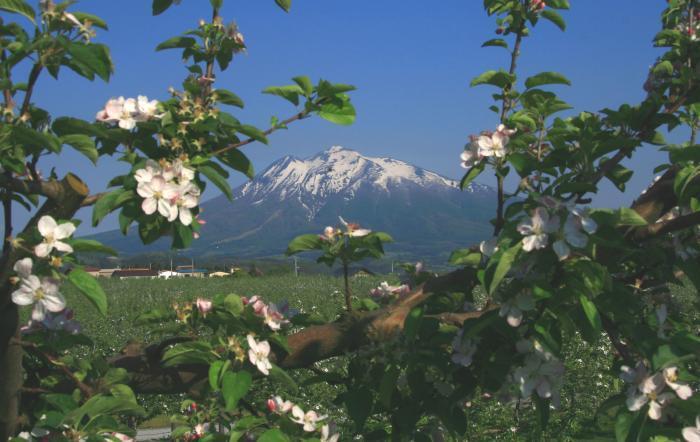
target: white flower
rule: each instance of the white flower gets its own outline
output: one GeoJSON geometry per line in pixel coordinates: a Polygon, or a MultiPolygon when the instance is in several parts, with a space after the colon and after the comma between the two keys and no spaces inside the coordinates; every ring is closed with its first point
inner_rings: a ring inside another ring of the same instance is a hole
{"type": "Polygon", "coordinates": [[[109,99],[104,108],[97,113],[96,118],[99,121],[112,124],[118,124],[119,127],[126,130],[131,130],[135,127],[137,122],[146,121],[153,118],[160,118],[162,115],[156,115],[158,100],[153,100],[149,101],[147,97],[139,95],[137,99],[131,98],[126,99],[122,97],[109,99]]]}
{"type": "Polygon", "coordinates": [[[683,437],[686,442],[700,442],[700,416],[696,417],[695,427],[687,427],[683,428],[682,433],[683,437]]]}
{"type": "Polygon", "coordinates": [[[137,108],[139,115],[138,117],[139,121],[144,121],[156,117],[156,113],[158,104],[158,100],[150,100],[150,102],[146,96],[139,95],[137,98],[137,108]]]}
{"type": "Polygon", "coordinates": [[[340,221],[346,229],[346,235],[353,237],[362,237],[366,236],[371,233],[371,230],[365,229],[360,228],[359,224],[346,222],[342,217],[338,217],[340,221]]]}
{"type": "MultiPolygon", "coordinates": [[[[122,442],[132,442],[135,440],[134,439],[124,434],[115,432],[110,434],[111,438],[116,439],[122,442]]],[[[108,440],[112,440],[110,439],[105,439],[108,440]]]]}
{"type": "Polygon", "coordinates": [[[516,346],[520,352],[528,352],[525,361],[525,365],[515,370],[513,375],[514,379],[519,385],[521,393],[523,398],[527,398],[535,391],[542,399],[552,399],[552,402],[555,407],[559,407],[561,383],[564,372],[564,366],[558,359],[548,352],[546,352],[538,342],[522,341],[516,346]]]}
{"type": "Polygon", "coordinates": [[[173,204],[172,200],[177,197],[177,188],[174,184],[168,183],[162,176],[155,176],[148,182],[141,182],[137,188],[137,193],[145,199],[142,203],[142,210],[148,215],[155,213],[157,211],[169,221],[173,221],[178,215],[178,210],[177,205],[173,204]]]}
{"type": "Polygon", "coordinates": [[[676,395],[682,400],[686,400],[692,396],[693,392],[690,386],[683,382],[678,382],[678,368],[674,366],[672,367],[668,367],[663,370],[663,373],[666,384],[668,386],[675,391],[676,395]]]}
{"type": "Polygon", "coordinates": [[[250,348],[248,354],[250,362],[262,373],[267,376],[272,366],[268,358],[270,351],[270,344],[266,341],[255,342],[253,335],[247,335],[247,340],[250,348]]]}
{"type": "Polygon", "coordinates": [[[470,142],[466,145],[464,151],[460,154],[461,163],[461,167],[468,169],[472,167],[479,162],[483,157],[479,154],[478,137],[470,136],[470,142]]]}
{"type": "Polygon", "coordinates": [[[41,217],[38,223],[38,229],[43,238],[43,242],[37,245],[34,250],[36,255],[41,258],[47,257],[54,248],[61,252],[72,253],[73,249],[71,246],[61,241],[62,240],[70,237],[76,229],[72,223],[68,222],[58,225],[51,216],[46,215],[41,217]]]}
{"type": "Polygon", "coordinates": [[[494,156],[498,158],[503,158],[506,154],[506,147],[509,142],[509,136],[515,131],[507,130],[504,125],[500,125],[495,133],[485,133],[476,139],[476,144],[478,147],[478,155],[482,157],[489,157],[494,156]]]}
{"type": "Polygon", "coordinates": [[[588,242],[588,237],[581,231],[582,225],[580,218],[569,215],[564,225],[564,237],[553,244],[553,249],[557,255],[560,261],[566,259],[570,254],[570,250],[569,245],[578,248],[584,248],[588,242]]]}
{"type": "Polygon", "coordinates": [[[32,266],[32,262],[30,258],[25,258],[15,263],[14,269],[20,276],[19,288],[12,293],[12,299],[15,304],[22,306],[34,304],[34,308],[32,314],[32,320],[37,321],[43,321],[47,311],[54,312],[61,312],[65,307],[65,300],[58,290],[58,284],[56,280],[52,278],[41,278],[31,274],[32,266]]]}
{"type": "Polygon", "coordinates": [[[628,391],[628,397],[626,401],[626,405],[630,411],[639,411],[644,405],[649,404],[648,416],[654,420],[658,420],[662,417],[663,409],[673,398],[675,394],[668,392],[664,393],[662,392],[665,387],[665,380],[662,372],[644,379],[636,386],[631,387],[628,391]]]}
{"type": "Polygon", "coordinates": [[[465,367],[471,365],[475,353],[477,349],[477,344],[476,340],[470,339],[463,339],[463,335],[464,329],[460,329],[452,342],[453,351],[452,360],[454,362],[465,367]]]}
{"type": "Polygon", "coordinates": [[[557,230],[559,226],[559,218],[556,216],[550,218],[549,212],[541,206],[535,209],[531,219],[523,221],[517,227],[518,232],[525,236],[522,241],[524,251],[529,252],[536,249],[541,249],[547,246],[548,242],[548,234],[557,230]]]}
{"type": "Polygon", "coordinates": [[[517,327],[521,324],[523,317],[523,312],[534,309],[535,303],[533,298],[530,293],[521,293],[514,298],[509,300],[502,305],[498,315],[502,317],[507,317],[508,324],[513,327],[517,327]]]}
{"type": "Polygon", "coordinates": [[[378,287],[370,291],[370,295],[376,297],[380,298],[397,294],[397,295],[401,295],[406,294],[410,292],[410,287],[405,284],[398,286],[393,286],[389,285],[387,281],[383,281],[378,287]]]}
{"type": "Polygon", "coordinates": [[[479,247],[480,251],[484,256],[489,257],[493,255],[498,249],[498,237],[494,237],[490,239],[481,242],[479,247]]]}
{"type": "Polygon", "coordinates": [[[273,330],[279,330],[283,324],[290,322],[285,320],[282,314],[278,310],[277,306],[274,304],[269,304],[271,305],[266,305],[262,308],[261,315],[264,319],[265,324],[269,326],[273,330]]]}
{"type": "Polygon", "coordinates": [[[179,216],[179,219],[182,224],[186,226],[190,225],[193,221],[193,216],[190,209],[197,207],[199,203],[199,189],[192,182],[176,187],[176,196],[174,200],[179,216]]]}
{"type": "Polygon", "coordinates": [[[319,416],[315,411],[311,410],[305,413],[300,407],[295,405],[292,410],[293,417],[291,419],[292,421],[302,425],[305,432],[312,432],[316,430],[316,423],[321,420],[325,419],[326,416],[319,416]]]}
{"type": "Polygon", "coordinates": [[[339,440],[340,434],[336,432],[337,430],[335,424],[331,422],[331,423],[323,425],[321,429],[321,442],[336,442],[339,440]]]}

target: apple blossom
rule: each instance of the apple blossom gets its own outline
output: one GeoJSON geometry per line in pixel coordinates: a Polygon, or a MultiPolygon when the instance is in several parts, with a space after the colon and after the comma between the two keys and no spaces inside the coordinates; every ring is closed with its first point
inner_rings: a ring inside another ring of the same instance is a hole
{"type": "Polygon", "coordinates": [[[147,97],[139,95],[137,99],[131,98],[126,99],[122,96],[109,99],[102,110],[98,111],[95,120],[111,124],[116,124],[121,128],[127,130],[131,130],[135,127],[137,122],[141,122],[156,118],[163,116],[156,114],[158,103],[157,99],[149,101],[147,97]]]}
{"type": "Polygon", "coordinates": [[[299,424],[303,425],[303,429],[307,432],[311,432],[316,431],[316,423],[321,420],[325,419],[326,416],[319,416],[315,411],[311,410],[305,413],[300,407],[295,405],[292,409],[292,416],[291,420],[299,424]]]}
{"type": "Polygon", "coordinates": [[[687,427],[683,428],[682,433],[683,437],[686,442],[700,442],[700,416],[697,416],[695,423],[695,427],[687,427]]]}
{"type": "Polygon", "coordinates": [[[72,223],[68,222],[58,225],[54,218],[48,215],[44,215],[40,219],[37,226],[40,233],[43,237],[43,241],[34,248],[35,255],[41,258],[45,258],[51,253],[54,248],[61,252],[72,253],[74,248],[61,240],[69,238],[76,229],[72,223]]]}
{"type": "Polygon", "coordinates": [[[178,215],[178,209],[176,205],[172,203],[172,200],[177,197],[177,187],[171,183],[167,183],[163,177],[159,176],[155,176],[148,182],[140,183],[137,189],[137,193],[144,198],[141,208],[147,215],[151,215],[157,211],[169,221],[176,219],[178,215]]]}
{"type": "Polygon", "coordinates": [[[509,142],[511,136],[516,131],[508,129],[503,125],[499,125],[496,131],[492,133],[486,132],[476,138],[476,144],[478,148],[478,156],[483,157],[494,157],[501,158],[505,156],[507,152],[506,147],[509,142]]]}
{"type": "Polygon", "coordinates": [[[692,396],[693,392],[690,386],[683,382],[678,382],[678,368],[674,366],[668,367],[663,370],[663,374],[667,386],[674,390],[677,396],[682,400],[686,400],[692,396]]]}
{"type": "Polygon", "coordinates": [[[524,251],[529,252],[536,249],[541,249],[547,246],[548,242],[548,235],[558,229],[559,225],[559,216],[550,217],[549,213],[544,207],[537,207],[534,212],[531,219],[522,221],[517,228],[518,232],[525,236],[522,241],[524,251]]]}
{"type": "Polygon", "coordinates": [[[248,354],[249,360],[259,371],[265,375],[269,375],[269,370],[273,367],[269,360],[270,346],[267,341],[263,341],[257,342],[251,334],[247,334],[247,340],[250,348],[248,354]]]}
{"type": "Polygon", "coordinates": [[[535,308],[535,303],[532,296],[529,292],[519,294],[513,298],[503,303],[499,312],[499,316],[506,317],[509,325],[513,327],[517,327],[521,324],[523,317],[523,312],[531,310],[535,308]]]}
{"type": "Polygon", "coordinates": [[[342,217],[339,217],[341,224],[347,229],[345,234],[351,237],[362,237],[366,236],[371,233],[371,230],[365,229],[360,228],[359,224],[346,222],[342,217]]]}
{"type": "Polygon", "coordinates": [[[551,399],[554,406],[558,408],[560,401],[560,392],[564,371],[564,364],[550,353],[544,350],[540,343],[536,341],[521,341],[516,346],[519,352],[527,354],[525,358],[525,365],[516,369],[513,374],[513,378],[519,386],[522,397],[526,398],[531,396],[534,391],[538,396],[544,399],[551,399]]]}
{"type": "Polygon", "coordinates": [[[321,442],[337,442],[341,434],[337,433],[337,429],[335,423],[331,422],[330,423],[323,425],[321,429],[321,442]]]}
{"type": "Polygon", "coordinates": [[[489,257],[493,255],[498,249],[498,240],[497,236],[492,238],[481,242],[479,246],[479,250],[484,256],[489,257]]]}
{"type": "Polygon", "coordinates": [[[481,161],[482,157],[479,153],[479,148],[477,143],[478,137],[471,135],[470,138],[470,142],[466,145],[464,150],[460,156],[461,162],[461,167],[468,169],[472,167],[481,161]]]}
{"type": "Polygon", "coordinates": [[[12,301],[16,304],[22,306],[34,304],[32,315],[32,320],[37,321],[43,321],[46,316],[46,312],[61,312],[65,307],[65,300],[59,291],[58,281],[52,278],[45,277],[41,278],[31,274],[32,266],[31,258],[25,258],[15,263],[14,269],[20,276],[19,288],[12,293],[12,301]]]}
{"type": "Polygon", "coordinates": [[[410,292],[410,288],[408,285],[404,284],[397,286],[393,286],[389,285],[387,281],[383,281],[377,288],[371,290],[370,293],[371,296],[379,298],[394,295],[401,295],[406,294],[410,292]]]}
{"type": "Polygon", "coordinates": [[[209,300],[204,298],[197,298],[196,301],[196,305],[199,311],[204,317],[212,310],[212,305],[213,307],[212,301],[209,300]]]}

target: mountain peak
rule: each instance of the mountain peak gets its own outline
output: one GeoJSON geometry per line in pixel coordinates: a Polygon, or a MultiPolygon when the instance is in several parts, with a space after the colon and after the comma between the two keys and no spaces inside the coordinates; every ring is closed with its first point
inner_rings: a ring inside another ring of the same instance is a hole
{"type": "MultiPolygon", "coordinates": [[[[433,191],[457,191],[457,182],[444,177],[438,174],[395,159],[366,157],[356,151],[337,145],[303,160],[288,155],[273,163],[252,181],[243,186],[238,193],[237,198],[246,198],[257,204],[263,201],[296,199],[308,213],[309,220],[313,218],[326,203],[331,196],[338,195],[348,201],[353,199],[360,190],[368,190],[385,193],[400,192],[407,187],[418,187],[433,191]]],[[[471,192],[488,189],[484,186],[474,185],[468,190],[471,192]]]]}

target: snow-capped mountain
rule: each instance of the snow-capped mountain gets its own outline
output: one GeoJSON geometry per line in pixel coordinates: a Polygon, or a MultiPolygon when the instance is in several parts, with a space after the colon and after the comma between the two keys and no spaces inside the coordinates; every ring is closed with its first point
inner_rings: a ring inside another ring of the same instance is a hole
{"type": "MultiPolygon", "coordinates": [[[[495,212],[495,191],[489,187],[473,183],[468,190],[460,191],[456,181],[396,159],[366,157],[355,151],[336,146],[306,159],[287,156],[271,164],[251,181],[235,189],[233,203],[220,196],[202,204],[202,217],[207,222],[199,239],[192,244],[192,253],[205,256],[222,255],[241,257],[257,257],[281,255],[291,239],[300,234],[321,232],[326,225],[337,225],[339,216],[371,229],[390,233],[396,242],[386,247],[387,251],[402,259],[417,259],[428,256],[446,258],[451,250],[470,245],[489,236],[491,228],[488,222],[495,212]]],[[[116,233],[108,232],[96,238],[130,255],[145,250],[134,234],[125,238],[116,233]]],[[[163,241],[148,247],[148,251],[165,250],[170,243],[163,241]]]]}
{"type": "MultiPolygon", "coordinates": [[[[288,155],[274,163],[252,181],[244,185],[237,194],[238,198],[250,198],[254,206],[270,199],[284,200],[291,199],[298,201],[308,212],[308,220],[312,221],[330,198],[339,195],[349,201],[353,199],[360,190],[369,188],[391,195],[391,191],[407,185],[421,187],[427,189],[454,188],[458,187],[458,182],[395,159],[365,157],[355,151],[336,146],[305,160],[288,155]]],[[[473,184],[467,192],[487,192],[489,187],[473,184]]]]}

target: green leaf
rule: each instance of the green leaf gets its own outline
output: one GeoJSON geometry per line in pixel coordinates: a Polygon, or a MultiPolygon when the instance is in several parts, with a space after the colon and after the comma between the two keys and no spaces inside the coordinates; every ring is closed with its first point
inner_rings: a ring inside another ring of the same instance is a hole
{"type": "Polygon", "coordinates": [[[116,206],[117,201],[121,199],[122,195],[130,193],[124,189],[118,189],[101,196],[94,205],[92,220],[93,227],[97,226],[101,220],[111,212],[116,206]]]}
{"type": "Polygon", "coordinates": [[[286,12],[290,12],[289,11],[291,7],[291,0],[275,0],[275,3],[286,12]]]}
{"type": "Polygon", "coordinates": [[[226,372],[222,379],[222,384],[221,388],[223,397],[225,401],[225,409],[230,412],[235,410],[240,399],[244,397],[252,385],[252,376],[249,372],[244,370],[245,371],[233,372],[226,372]]]}
{"type": "Polygon", "coordinates": [[[112,71],[112,65],[108,50],[105,46],[94,44],[70,43],[67,48],[74,60],[96,74],[106,82],[108,82],[112,71]]]}
{"type": "Polygon", "coordinates": [[[305,95],[305,91],[297,84],[292,85],[282,86],[273,86],[265,88],[262,92],[265,94],[275,95],[283,98],[290,102],[296,106],[299,105],[299,95],[305,95]]]}
{"type": "Polygon", "coordinates": [[[95,15],[83,12],[73,12],[73,14],[82,24],[86,21],[91,22],[93,26],[106,30],[108,30],[107,24],[104,20],[99,17],[95,15]]]}
{"type": "Polygon", "coordinates": [[[297,76],[292,79],[302,90],[305,96],[308,97],[313,93],[313,85],[310,79],[306,76],[297,76]]]}
{"type": "Polygon", "coordinates": [[[634,210],[630,208],[623,208],[625,207],[619,209],[618,214],[616,225],[619,226],[645,226],[649,223],[638,213],[634,210]]]}
{"type": "Polygon", "coordinates": [[[541,12],[541,16],[546,19],[550,21],[558,27],[563,31],[566,29],[566,24],[562,16],[558,13],[550,9],[546,9],[541,12]]]}
{"type": "Polygon", "coordinates": [[[316,234],[307,234],[298,236],[291,241],[288,245],[287,249],[285,253],[287,256],[298,253],[311,250],[320,250],[323,245],[323,240],[316,234]]]}
{"type": "Polygon", "coordinates": [[[219,9],[221,8],[223,4],[223,0],[210,0],[210,2],[213,8],[219,9]]]}
{"type": "Polygon", "coordinates": [[[501,254],[497,254],[492,257],[489,263],[485,277],[486,286],[489,294],[493,294],[511,268],[522,248],[522,243],[520,240],[516,245],[506,250],[501,254]]]}
{"type": "Polygon", "coordinates": [[[350,102],[349,97],[340,94],[340,103],[332,102],[323,104],[317,114],[322,118],[335,124],[342,125],[349,125],[353,124],[356,118],[356,112],[354,107],[350,102]]]}
{"type": "Polygon", "coordinates": [[[162,13],[166,10],[173,4],[173,0],[153,0],[152,7],[152,13],[154,16],[162,13]]]}
{"type": "Polygon", "coordinates": [[[584,294],[579,294],[579,300],[584,312],[590,323],[596,333],[600,333],[602,327],[602,323],[600,315],[597,308],[593,302],[584,294]]]}
{"type": "Polygon", "coordinates": [[[514,83],[516,79],[515,75],[510,74],[503,70],[496,71],[492,70],[484,73],[473,79],[470,84],[471,87],[484,84],[496,86],[500,88],[504,88],[510,86],[514,83]]]}
{"type": "Polygon", "coordinates": [[[95,306],[102,316],[106,316],[107,310],[107,297],[97,280],[91,275],[81,268],[74,268],[68,275],[68,281],[73,285],[95,306]]]}
{"type": "Polygon", "coordinates": [[[505,40],[501,39],[492,39],[487,41],[482,44],[482,47],[500,47],[508,49],[508,44],[505,40]]]}
{"type": "Polygon", "coordinates": [[[228,294],[224,300],[224,306],[226,310],[235,316],[240,315],[244,310],[244,305],[242,301],[241,297],[235,294],[228,294]]]}
{"type": "Polygon", "coordinates": [[[543,85],[552,84],[556,84],[571,85],[571,82],[564,75],[554,72],[542,72],[526,79],[525,84],[528,89],[534,88],[543,85]]]}
{"type": "Polygon", "coordinates": [[[241,108],[244,108],[244,103],[241,98],[232,92],[224,89],[216,89],[215,93],[217,97],[217,101],[223,104],[234,106],[241,108]]]}
{"type": "Polygon", "coordinates": [[[83,120],[69,117],[60,117],[55,119],[52,125],[52,130],[60,137],[72,134],[82,134],[95,137],[107,137],[107,131],[101,127],[83,120]]]}
{"type": "Polygon", "coordinates": [[[268,141],[264,133],[259,129],[254,126],[250,125],[242,125],[237,128],[237,131],[251,138],[264,144],[268,144],[268,141]]]}
{"type": "Polygon", "coordinates": [[[36,24],[35,19],[36,14],[33,8],[27,3],[23,0],[0,0],[0,10],[9,11],[7,12],[19,14],[29,19],[32,23],[36,24]]]}
{"type": "Polygon", "coordinates": [[[230,186],[228,182],[215,167],[205,164],[198,166],[197,170],[203,174],[216,186],[226,195],[227,199],[232,200],[233,198],[233,194],[230,186]]]}
{"type": "Polygon", "coordinates": [[[396,386],[397,380],[401,372],[395,365],[387,367],[384,373],[380,384],[379,393],[379,401],[386,409],[391,410],[392,397],[396,386]]]}
{"type": "Polygon", "coordinates": [[[617,417],[615,424],[615,437],[618,442],[635,442],[639,440],[638,436],[645,420],[647,414],[644,410],[633,413],[623,410],[617,417]]]}
{"type": "Polygon", "coordinates": [[[548,7],[550,7],[556,9],[570,9],[570,5],[569,0],[548,0],[546,3],[548,7]]]}
{"type": "Polygon", "coordinates": [[[209,384],[213,391],[219,391],[219,384],[222,374],[222,369],[225,363],[225,362],[220,360],[212,363],[209,368],[208,375],[209,384]]]}
{"type": "Polygon", "coordinates": [[[248,178],[253,179],[255,175],[255,173],[253,165],[249,158],[238,149],[232,149],[230,150],[218,155],[217,157],[221,162],[235,170],[245,174],[248,178]]]}
{"type": "Polygon", "coordinates": [[[460,190],[464,190],[470,185],[472,181],[476,178],[483,172],[485,168],[485,162],[480,162],[472,167],[464,176],[460,182],[460,190]]]}
{"type": "Polygon", "coordinates": [[[472,251],[473,250],[466,248],[468,249],[459,249],[452,252],[449,259],[449,263],[452,265],[463,265],[472,267],[476,267],[481,261],[481,253],[472,251]]]}
{"type": "Polygon", "coordinates": [[[213,352],[212,346],[209,343],[201,341],[191,341],[177,344],[167,350],[164,354],[162,359],[164,367],[170,367],[183,364],[205,364],[209,365],[217,359],[213,352]]]}
{"type": "Polygon", "coordinates": [[[113,256],[117,256],[118,254],[115,250],[109,247],[104,245],[98,241],[94,240],[84,239],[74,239],[65,241],[72,247],[75,252],[98,253],[108,254],[113,256]]]}
{"type": "Polygon", "coordinates": [[[195,39],[191,37],[186,37],[178,36],[169,39],[161,43],[156,47],[156,51],[178,48],[189,48],[193,47],[196,43],[195,39]]]}
{"type": "MultiPolygon", "coordinates": [[[[281,430],[277,429],[270,429],[261,435],[257,440],[259,442],[289,442],[290,440],[288,436],[284,434],[281,430]]],[[[284,0],[276,0],[277,3],[283,2],[284,0]]],[[[286,0],[288,2],[291,0],[286,0]]]]}
{"type": "Polygon", "coordinates": [[[407,342],[412,342],[416,337],[418,333],[419,327],[422,320],[424,311],[422,307],[414,307],[409,313],[406,317],[404,321],[404,332],[405,338],[407,342]]]}
{"type": "Polygon", "coordinates": [[[92,161],[93,164],[97,164],[99,154],[93,139],[86,135],[80,134],[72,134],[68,135],[61,136],[61,142],[72,147],[92,161]]]}
{"type": "Polygon", "coordinates": [[[366,387],[356,388],[349,391],[344,395],[344,401],[350,417],[355,423],[358,430],[360,430],[372,412],[373,398],[372,392],[366,387]]]}

